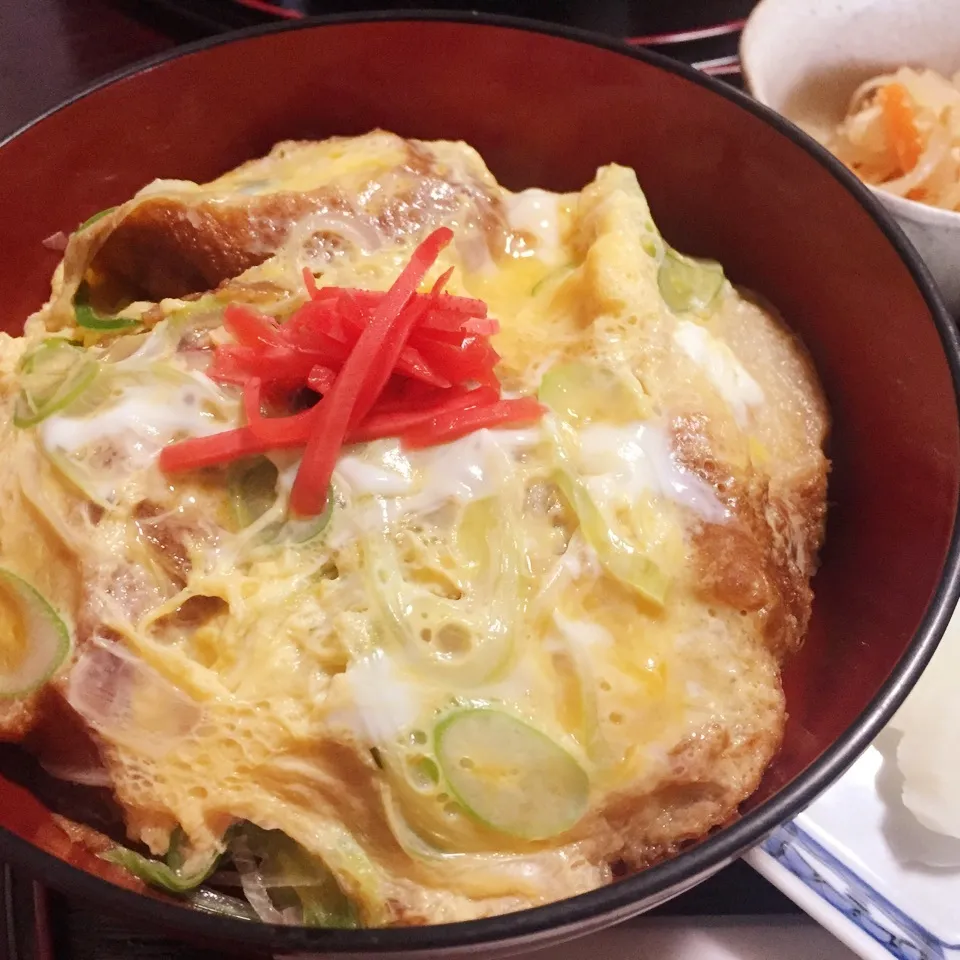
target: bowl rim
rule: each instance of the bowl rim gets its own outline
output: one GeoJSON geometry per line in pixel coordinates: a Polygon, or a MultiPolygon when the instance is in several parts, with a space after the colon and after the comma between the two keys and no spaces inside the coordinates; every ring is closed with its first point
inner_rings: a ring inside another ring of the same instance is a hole
{"type": "MultiPolygon", "coordinates": [[[[784,117],[771,103],[765,88],[766,74],[756,69],[753,52],[763,46],[764,30],[767,21],[773,21],[778,10],[776,4],[784,0],[759,0],[746,19],[738,44],[742,78],[746,89],[755,100],[784,117]]],[[[883,203],[892,208],[896,216],[906,218],[912,222],[927,227],[956,230],[960,229],[960,210],[953,210],[928,204],[886,191],[882,184],[861,183],[883,203]]],[[[822,15],[823,30],[827,31],[834,18],[822,15]]],[[[841,6],[836,6],[835,11],[839,12],[841,6]]],[[[802,77],[810,76],[808,71],[802,77]]]]}
{"type": "MultiPolygon", "coordinates": [[[[895,668],[862,712],[818,759],[761,805],[677,857],[606,886],[556,902],[490,918],[426,926],[351,930],[280,926],[208,914],[177,903],[124,888],[74,866],[0,826],[0,857],[23,867],[54,887],[69,891],[93,905],[181,935],[280,951],[321,951],[331,954],[395,953],[450,950],[492,944],[531,945],[555,932],[598,929],[607,915],[611,923],[633,915],[630,906],[648,897],[665,894],[658,903],[685,891],[732,861],[806,806],[849,767],[899,707],[933,655],[960,595],[960,514],[958,510],[940,578],[915,633],[895,668]]],[[[135,63],[100,78],[1,139],[0,148],[54,114],[112,84],[171,61],[223,45],[296,30],[381,23],[442,22],[519,30],[583,44],[642,61],[708,90],[767,123],[820,164],[854,197],[883,233],[909,271],[933,318],[950,371],[957,416],[960,422],[960,336],[922,259],[876,196],[824,148],[781,115],[745,93],[667,57],[591,31],[512,16],[445,11],[413,10],[337,14],[291,22],[273,23],[207,37],[135,63]]]]}
{"type": "Polygon", "coordinates": [[[866,188],[892,211],[896,217],[924,227],[955,231],[960,230],[960,211],[931,205],[886,191],[882,185],[865,183],[866,188]]]}

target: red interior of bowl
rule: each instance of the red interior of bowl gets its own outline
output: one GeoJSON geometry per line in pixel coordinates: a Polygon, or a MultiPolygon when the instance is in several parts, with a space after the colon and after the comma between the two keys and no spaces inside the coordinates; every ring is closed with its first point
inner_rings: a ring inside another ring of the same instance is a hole
{"type": "MultiPolygon", "coordinates": [[[[834,417],[828,534],[809,641],[785,672],[791,718],[783,750],[752,803],[760,803],[811,763],[858,717],[907,647],[938,582],[954,519],[960,475],[957,413],[949,368],[931,314],[910,273],[880,228],[824,166],[773,126],[717,93],[655,66],[601,48],[517,29],[440,22],[337,25],[264,35],[168,61],[89,95],[40,122],[0,149],[0,321],[13,334],[44,299],[57,258],[41,241],[122,200],[155,176],[204,180],[265,151],[278,139],[360,133],[377,126],[419,138],[462,138],[478,149],[501,182],[513,188],[579,189],[603,163],[614,161],[636,168],[662,232],[678,248],[722,260],[730,277],[768,296],[807,343],[827,390],[834,417]]],[[[0,780],[0,824],[64,857],[67,849],[41,803],[22,790],[0,780]]],[[[85,858],[84,869],[102,869],[100,862],[85,858]]]]}

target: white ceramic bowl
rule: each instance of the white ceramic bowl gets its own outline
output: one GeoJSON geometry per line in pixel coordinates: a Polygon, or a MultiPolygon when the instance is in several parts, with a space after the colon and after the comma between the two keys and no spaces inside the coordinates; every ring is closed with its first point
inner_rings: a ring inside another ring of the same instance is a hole
{"type": "MultiPolygon", "coordinates": [[[[741,41],[741,60],[746,83],[753,96],[822,140],[843,117],[853,91],[865,79],[904,65],[933,68],[949,77],[960,68],[960,0],[761,0],[748,20],[741,41]]],[[[960,213],[934,208],[872,188],[899,223],[924,258],[954,316],[960,315],[960,213]]]]}

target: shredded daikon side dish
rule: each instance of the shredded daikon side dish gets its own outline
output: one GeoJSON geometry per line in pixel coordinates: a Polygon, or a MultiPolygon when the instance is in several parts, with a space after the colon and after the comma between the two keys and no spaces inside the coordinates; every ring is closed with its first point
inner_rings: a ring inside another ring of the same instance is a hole
{"type": "Polygon", "coordinates": [[[877,76],[863,83],[854,93],[846,116],[826,145],[841,160],[867,183],[899,196],[948,210],[960,210],[960,71],[949,79],[932,70],[903,67],[894,73],[877,76]]]}

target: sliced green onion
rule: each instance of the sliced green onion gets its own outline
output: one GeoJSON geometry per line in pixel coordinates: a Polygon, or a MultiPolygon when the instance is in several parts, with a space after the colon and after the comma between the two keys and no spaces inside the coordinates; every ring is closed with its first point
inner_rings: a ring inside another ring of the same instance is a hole
{"type": "Polygon", "coordinates": [[[574,268],[573,264],[568,264],[564,266],[549,272],[534,284],[530,292],[531,296],[535,297],[550,287],[565,279],[573,272],[574,268]]]}
{"type": "Polygon", "coordinates": [[[649,405],[638,384],[632,387],[626,377],[601,365],[579,361],[571,361],[551,368],[543,377],[538,392],[538,399],[565,420],[587,422],[599,419],[618,422],[629,422],[649,416],[649,405]]]}
{"type": "Polygon", "coordinates": [[[72,645],[70,633],[63,620],[44,597],[30,583],[8,570],[0,567],[0,585],[9,603],[4,613],[7,621],[0,646],[0,698],[15,698],[25,696],[38,689],[52,676],[68,657],[72,645]]]}
{"type": "Polygon", "coordinates": [[[658,272],[658,286],[661,294],[668,307],[676,313],[706,309],[720,292],[725,279],[722,266],[714,261],[697,259],[685,256],[667,247],[658,272]]]}
{"type": "Polygon", "coordinates": [[[267,458],[261,457],[254,460],[241,461],[232,465],[229,471],[228,486],[233,517],[238,527],[242,529],[252,524],[271,508],[277,499],[277,481],[279,473],[277,467],[267,458]]]}
{"type": "Polygon", "coordinates": [[[441,722],[435,730],[436,754],[451,791],[469,814],[498,831],[529,840],[546,839],[564,833],[578,822],[587,808],[590,786],[588,775],[573,756],[540,731],[504,712],[487,708],[477,708],[456,712],[441,722]]]}
{"type": "Polygon", "coordinates": [[[15,407],[13,421],[15,426],[22,428],[32,426],[65,407],[78,396],[92,383],[99,370],[99,364],[83,351],[62,338],[46,340],[35,350],[25,358],[21,367],[21,391],[15,407]]]}
{"type": "Polygon", "coordinates": [[[100,855],[102,859],[120,866],[150,885],[178,895],[185,894],[200,886],[214,871],[221,856],[217,852],[198,863],[190,864],[191,858],[185,848],[185,838],[179,827],[172,836],[165,862],[148,858],[123,846],[118,845],[100,855]]]}
{"type": "Polygon", "coordinates": [[[116,210],[117,206],[111,206],[94,214],[81,223],[74,232],[79,233],[116,210]]]}
{"type": "Polygon", "coordinates": [[[604,517],[587,490],[579,480],[564,470],[556,470],[552,478],[578,516],[583,535],[596,552],[601,564],[613,577],[625,585],[634,589],[657,606],[663,606],[669,581],[658,565],[639,548],[622,537],[609,527],[604,517]]]}
{"type": "Polygon", "coordinates": [[[108,331],[127,329],[138,325],[139,321],[133,318],[102,315],[89,303],[89,290],[86,283],[81,283],[77,289],[73,299],[74,312],[78,326],[89,329],[108,331]]]}
{"type": "Polygon", "coordinates": [[[184,877],[161,861],[153,860],[123,846],[116,846],[100,855],[102,859],[120,866],[149,885],[174,894],[182,894],[192,890],[201,884],[209,874],[205,873],[184,877]]]}
{"type": "MultiPolygon", "coordinates": [[[[279,470],[266,456],[252,460],[237,462],[230,470],[228,485],[232,515],[238,528],[243,529],[251,525],[276,504],[279,470]]],[[[270,524],[262,531],[263,542],[305,544],[323,532],[331,519],[333,508],[333,492],[331,486],[325,509],[317,516],[301,518],[291,514],[285,520],[270,524]]]]}
{"type": "Polygon", "coordinates": [[[191,850],[187,836],[179,825],[172,833],[165,859],[166,865],[176,873],[185,876],[203,874],[205,879],[213,872],[220,858],[220,853],[205,854],[200,858],[191,850]]]}

